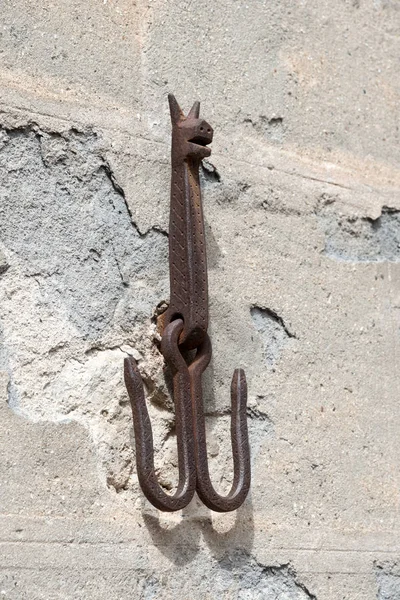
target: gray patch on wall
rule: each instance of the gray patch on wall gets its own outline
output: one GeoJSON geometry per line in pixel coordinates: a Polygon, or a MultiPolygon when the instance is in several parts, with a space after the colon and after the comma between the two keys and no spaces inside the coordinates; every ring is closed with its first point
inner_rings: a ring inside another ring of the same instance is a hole
{"type": "MultiPolygon", "coordinates": [[[[0,130],[0,174],[2,183],[0,191],[0,240],[10,252],[14,262],[22,267],[24,276],[35,279],[48,293],[49,301],[62,303],[71,322],[85,339],[97,338],[107,329],[113,319],[116,308],[131,280],[145,278],[155,284],[164,277],[161,271],[165,256],[167,243],[164,236],[154,230],[141,236],[130,217],[123,192],[116,182],[107,163],[102,156],[100,142],[93,132],[83,133],[72,130],[62,135],[37,131],[34,126],[10,131],[0,130]]],[[[140,306],[136,306],[136,314],[140,313],[140,306]]],[[[144,311],[149,313],[149,306],[144,306],[144,311]]]]}
{"type": "Polygon", "coordinates": [[[276,567],[265,566],[248,557],[242,552],[222,558],[219,564],[220,569],[216,570],[215,576],[210,579],[215,582],[215,597],[227,589],[234,589],[233,581],[238,587],[231,597],[238,600],[258,600],[280,598],[284,600],[315,600],[315,596],[308,591],[305,586],[298,582],[294,573],[287,565],[276,567]]]}
{"type": "Polygon", "coordinates": [[[232,600],[303,600],[316,600],[315,596],[309,592],[305,586],[299,582],[294,572],[286,565],[274,567],[264,566],[259,563],[242,551],[237,551],[232,555],[228,555],[217,562],[211,561],[203,555],[197,560],[195,570],[191,564],[185,565],[180,568],[178,578],[175,571],[170,572],[170,576],[161,575],[162,580],[156,580],[154,576],[143,581],[142,596],[148,598],[158,597],[161,590],[170,597],[189,598],[193,596],[207,598],[228,598],[232,600]],[[208,573],[209,577],[204,577],[204,573],[208,573]]]}
{"type": "Polygon", "coordinates": [[[376,219],[361,217],[351,217],[338,214],[331,210],[328,203],[317,212],[325,235],[325,244],[324,253],[329,257],[338,261],[359,262],[400,262],[400,211],[386,207],[382,208],[381,216],[376,219]]]}
{"type": "Polygon", "coordinates": [[[291,337],[295,337],[286,327],[282,319],[272,310],[255,306],[251,308],[251,316],[255,327],[261,337],[263,343],[265,360],[272,367],[279,359],[283,350],[291,337]]]}
{"type": "Polygon", "coordinates": [[[400,600],[400,566],[396,563],[385,563],[380,565],[376,565],[377,582],[378,584],[377,600],[400,600]]]}
{"type": "Polygon", "coordinates": [[[164,232],[154,229],[142,234],[132,220],[123,190],[117,182],[105,155],[106,149],[100,137],[93,131],[44,132],[34,125],[10,130],[0,129],[0,247],[4,254],[7,267],[0,276],[0,369],[9,373],[8,402],[10,408],[28,419],[52,421],[77,420],[90,430],[107,483],[118,491],[125,490],[132,468],[132,449],[129,439],[131,420],[123,379],[123,359],[127,352],[152,347],[152,341],[143,342],[143,327],[149,327],[154,308],[168,293],[167,238],[164,232]]]}

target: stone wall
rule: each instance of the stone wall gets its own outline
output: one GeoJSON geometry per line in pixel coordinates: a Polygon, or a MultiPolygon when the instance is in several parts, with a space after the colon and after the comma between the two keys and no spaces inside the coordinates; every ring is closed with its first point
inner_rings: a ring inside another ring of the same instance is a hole
{"type": "Polygon", "coordinates": [[[400,600],[399,437],[400,230],[399,109],[400,4],[394,0],[247,0],[170,0],[10,1],[2,3],[0,37],[0,410],[0,596],[12,600],[232,599],[237,600],[400,600]],[[215,129],[211,158],[201,167],[208,253],[211,333],[214,354],[204,382],[210,469],[218,490],[229,490],[232,471],[229,430],[229,382],[234,367],[245,367],[249,388],[249,420],[253,482],[249,498],[236,513],[213,514],[196,499],[181,513],[160,514],[144,499],[137,480],[131,411],[123,382],[123,357],[133,354],[144,377],[155,439],[156,464],[162,486],[171,491],[177,480],[174,416],[156,338],[154,314],[169,298],[168,247],[170,121],[167,92],[174,92],[185,111],[199,98],[202,114],[215,129]]]}

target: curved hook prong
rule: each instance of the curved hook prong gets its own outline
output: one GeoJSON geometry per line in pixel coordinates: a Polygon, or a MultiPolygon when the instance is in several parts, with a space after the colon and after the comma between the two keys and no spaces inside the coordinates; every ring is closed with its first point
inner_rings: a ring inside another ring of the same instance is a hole
{"type": "Polygon", "coordinates": [[[165,329],[162,342],[162,352],[167,363],[171,368],[173,375],[173,383],[178,454],[179,482],[175,494],[169,495],[162,488],[158,482],[154,465],[154,452],[152,430],[144,393],[143,383],[135,360],[131,357],[124,359],[124,375],[132,409],[135,437],[137,471],[140,484],[145,495],[154,506],[161,510],[170,512],[182,509],[190,502],[194,494],[196,484],[192,416],[190,401],[190,382],[187,366],[178,348],[178,339],[183,327],[183,320],[174,320],[165,329]]]}
{"type": "Polygon", "coordinates": [[[211,482],[208,465],[206,436],[201,377],[208,364],[211,357],[211,342],[207,335],[189,369],[191,380],[192,406],[194,418],[195,449],[197,478],[196,491],[203,503],[212,510],[218,512],[226,512],[236,510],[244,501],[249,491],[251,479],[250,450],[249,446],[246,411],[247,407],[247,386],[245,374],[242,369],[236,369],[233,374],[231,386],[231,438],[234,469],[234,477],[230,492],[225,496],[218,495],[211,482]]]}

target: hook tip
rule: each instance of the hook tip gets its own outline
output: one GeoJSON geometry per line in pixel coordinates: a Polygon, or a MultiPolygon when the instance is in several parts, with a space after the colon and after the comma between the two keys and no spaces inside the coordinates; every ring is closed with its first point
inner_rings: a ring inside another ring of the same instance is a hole
{"type": "Polygon", "coordinates": [[[236,368],[238,369],[235,369],[233,374],[232,381],[236,381],[239,382],[246,384],[246,377],[244,369],[240,368],[236,368]]]}
{"type": "Polygon", "coordinates": [[[138,376],[139,373],[136,360],[131,356],[128,356],[124,358],[124,375],[125,379],[132,379],[138,376]]]}
{"type": "Polygon", "coordinates": [[[231,387],[231,396],[232,400],[238,408],[245,410],[247,405],[247,382],[245,372],[243,369],[239,368],[234,371],[232,378],[231,387]]]}

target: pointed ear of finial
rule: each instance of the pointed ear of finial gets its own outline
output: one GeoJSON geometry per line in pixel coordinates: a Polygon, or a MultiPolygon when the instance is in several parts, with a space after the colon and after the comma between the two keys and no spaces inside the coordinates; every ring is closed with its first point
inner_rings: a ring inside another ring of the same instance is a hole
{"type": "Polygon", "coordinates": [[[178,122],[184,115],[174,95],[172,94],[168,94],[168,98],[170,110],[171,120],[173,124],[178,122]]]}
{"type": "Polygon", "coordinates": [[[193,118],[197,119],[199,118],[200,110],[200,103],[199,101],[195,101],[189,113],[188,114],[187,118],[193,118]]]}

